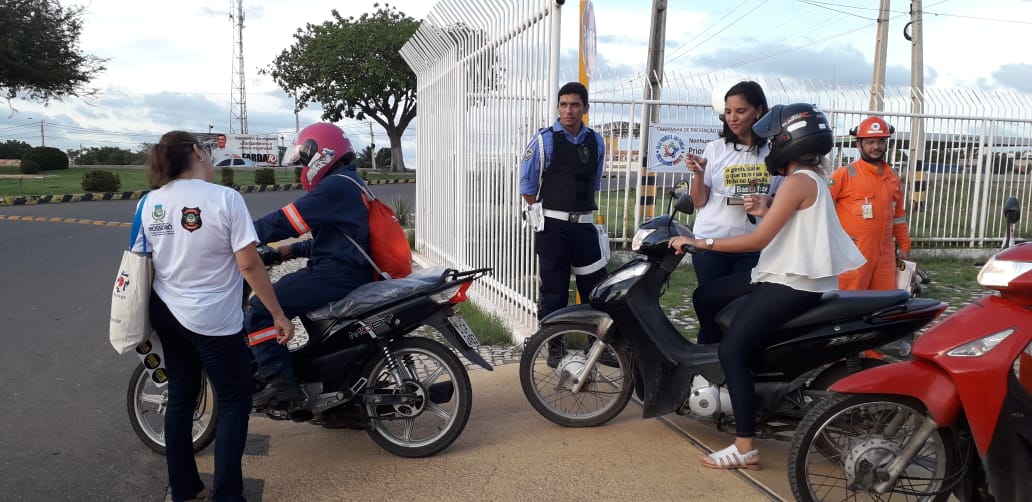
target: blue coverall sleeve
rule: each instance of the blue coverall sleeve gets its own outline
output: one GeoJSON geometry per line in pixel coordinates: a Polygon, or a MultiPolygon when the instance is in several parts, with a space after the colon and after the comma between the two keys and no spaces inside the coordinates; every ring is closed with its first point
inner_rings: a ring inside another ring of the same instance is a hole
{"type": "Polygon", "coordinates": [[[598,166],[595,184],[595,191],[600,192],[603,177],[605,161],[606,157],[605,156],[606,152],[604,140],[600,133],[595,132],[598,149],[598,166]]]}

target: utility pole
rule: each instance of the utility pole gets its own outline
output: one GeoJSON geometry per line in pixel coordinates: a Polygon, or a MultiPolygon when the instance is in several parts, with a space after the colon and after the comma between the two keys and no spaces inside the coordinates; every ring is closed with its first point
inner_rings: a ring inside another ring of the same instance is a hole
{"type": "Polygon", "coordinates": [[[370,153],[372,168],[374,170],[376,170],[376,155],[375,140],[374,135],[373,126],[372,122],[369,123],[370,135],[370,153]]]}
{"type": "Polygon", "coordinates": [[[911,7],[910,35],[904,34],[911,41],[912,47],[911,82],[911,133],[909,153],[913,184],[912,210],[917,211],[923,210],[926,193],[924,154],[925,135],[923,124],[923,40],[922,5],[921,0],[912,0],[911,7]]]}
{"type": "Polygon", "coordinates": [[[45,147],[45,143],[44,126],[45,120],[41,119],[40,122],[41,147],[45,147]]]}
{"type": "Polygon", "coordinates": [[[874,54],[874,64],[870,102],[869,109],[873,111],[882,111],[884,108],[884,97],[885,75],[886,60],[888,39],[890,0],[880,0],[880,8],[878,18],[877,35],[876,46],[874,54]]]}
{"type": "MultiPolygon", "coordinates": [[[[648,86],[645,90],[644,100],[656,100],[661,98],[664,61],[665,32],[667,8],[667,0],[653,0],[646,74],[648,81],[648,86]]],[[[639,203],[642,207],[641,216],[648,218],[654,216],[656,175],[648,171],[649,149],[649,128],[651,123],[660,121],[659,107],[645,103],[643,107],[640,135],[639,153],[641,160],[639,203]]],[[[630,128],[633,132],[633,123],[630,128]]],[[[639,224],[636,220],[635,227],[639,224]]]]}

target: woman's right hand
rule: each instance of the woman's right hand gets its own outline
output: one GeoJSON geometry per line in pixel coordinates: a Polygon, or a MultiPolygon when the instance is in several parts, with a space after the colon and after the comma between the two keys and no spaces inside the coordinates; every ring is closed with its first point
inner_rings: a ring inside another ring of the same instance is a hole
{"type": "Polygon", "coordinates": [[[277,330],[277,344],[286,345],[293,337],[295,328],[293,323],[282,313],[273,317],[274,324],[277,330]]]}
{"type": "Polygon", "coordinates": [[[694,154],[686,154],[685,161],[686,168],[698,177],[700,177],[704,173],[707,162],[707,159],[694,154]]]}

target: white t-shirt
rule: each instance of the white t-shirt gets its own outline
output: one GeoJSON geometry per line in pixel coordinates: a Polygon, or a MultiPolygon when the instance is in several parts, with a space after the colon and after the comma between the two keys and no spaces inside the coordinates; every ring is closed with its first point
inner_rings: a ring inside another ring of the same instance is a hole
{"type": "Polygon", "coordinates": [[[866,261],[852,240],[844,231],[838,219],[828,186],[827,178],[818,173],[804,168],[795,172],[791,176],[808,176],[818,185],[818,196],[810,207],[797,211],[761,252],[758,263],[752,272],[752,281],[778,283],[803,291],[822,292],[838,289],[838,275],[863,265],[866,261]]]}
{"type": "MultiPolygon", "coordinates": [[[[148,251],[152,252],[155,275],[153,288],[179,322],[190,331],[209,336],[225,336],[239,334],[243,328],[242,297],[243,277],[237,265],[234,253],[258,241],[252,220],[241,195],[235,190],[201,180],[185,179],[173,181],[147,195],[141,214],[142,228],[146,235],[148,251]]],[[[133,250],[142,251],[143,240],[138,238],[133,250]]]]}
{"type": "Polygon", "coordinates": [[[772,178],[767,171],[764,162],[768,149],[766,143],[754,149],[741,144],[737,146],[733,143],[726,143],[722,137],[707,144],[702,155],[708,162],[703,174],[703,183],[711,189],[705,205],[698,209],[694,224],[693,231],[698,238],[727,238],[749,233],[755,230],[755,225],[749,222],[740,197],[736,200],[738,204],[729,205],[728,200],[737,193],[767,193],[772,178]],[[751,181],[755,181],[755,186],[750,186],[751,181]]]}

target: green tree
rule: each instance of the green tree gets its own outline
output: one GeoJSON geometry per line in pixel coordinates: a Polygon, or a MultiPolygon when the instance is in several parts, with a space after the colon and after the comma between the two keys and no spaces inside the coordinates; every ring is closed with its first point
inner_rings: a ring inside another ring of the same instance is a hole
{"type": "Polygon", "coordinates": [[[22,141],[16,140],[8,140],[0,144],[0,159],[22,159],[27,152],[32,149],[31,145],[22,141]]]}
{"type": "Polygon", "coordinates": [[[376,158],[376,163],[377,167],[382,168],[391,165],[393,156],[392,154],[393,152],[391,148],[385,148],[377,149],[376,158]]]}
{"type": "Polygon", "coordinates": [[[279,54],[265,72],[272,76],[278,85],[297,99],[298,107],[303,108],[314,101],[323,107],[323,120],[338,121],[345,117],[359,120],[372,119],[384,128],[390,141],[392,155],[391,171],[405,171],[400,137],[416,115],[416,76],[399,54],[399,50],[418,28],[419,22],[388,5],[375,4],[377,12],[363,14],[358,18],[341,16],[336,9],[331,11],[333,19],[318,25],[310,24],[296,31],[294,44],[279,54]]]}
{"type": "Polygon", "coordinates": [[[3,34],[3,40],[0,44],[0,89],[4,90],[8,99],[13,99],[19,96],[44,103],[67,96],[94,96],[98,91],[86,85],[104,69],[106,60],[82,53],[78,46],[83,22],[82,17],[85,7],[63,8],[57,0],[6,0],[0,11],[0,30],[3,34]]]}
{"type": "Polygon", "coordinates": [[[356,163],[356,167],[363,169],[372,169],[373,151],[373,145],[367,145],[358,152],[357,151],[355,163],[356,163]]]}

